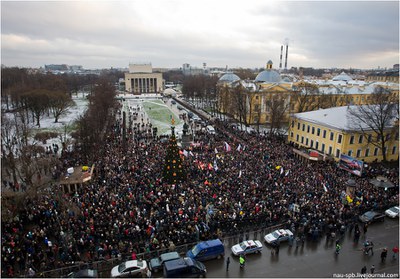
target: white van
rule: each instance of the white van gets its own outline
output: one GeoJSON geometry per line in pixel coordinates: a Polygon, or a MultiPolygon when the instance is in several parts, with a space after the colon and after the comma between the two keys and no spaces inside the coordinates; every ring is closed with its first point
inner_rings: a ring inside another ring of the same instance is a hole
{"type": "Polygon", "coordinates": [[[215,135],[216,133],[214,127],[210,125],[209,125],[207,126],[206,127],[206,131],[210,134],[211,134],[215,135]]]}

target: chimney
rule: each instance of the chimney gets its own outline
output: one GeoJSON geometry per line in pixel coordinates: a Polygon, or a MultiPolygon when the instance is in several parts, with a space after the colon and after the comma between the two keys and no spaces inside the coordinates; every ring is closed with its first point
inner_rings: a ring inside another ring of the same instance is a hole
{"type": "Polygon", "coordinates": [[[286,48],[285,61],[285,72],[287,69],[287,65],[288,51],[288,44],[286,44],[286,48]]]}
{"type": "Polygon", "coordinates": [[[279,68],[281,71],[282,67],[282,61],[283,49],[283,45],[281,45],[280,61],[279,68]]]}

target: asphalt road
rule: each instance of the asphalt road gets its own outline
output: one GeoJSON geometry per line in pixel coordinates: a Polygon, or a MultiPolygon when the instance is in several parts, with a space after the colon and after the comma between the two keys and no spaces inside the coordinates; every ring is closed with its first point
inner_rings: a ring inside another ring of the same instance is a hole
{"type": "Polygon", "coordinates": [[[325,236],[317,242],[306,241],[303,248],[289,247],[287,243],[281,244],[279,255],[271,255],[270,248],[264,245],[263,252],[259,254],[248,255],[245,268],[240,269],[239,265],[238,258],[231,254],[230,248],[234,243],[225,242],[226,253],[224,259],[204,262],[207,267],[207,278],[242,277],[252,278],[269,277],[276,278],[287,277],[308,278],[312,277],[323,278],[332,278],[335,274],[351,274],[356,275],[361,272],[361,268],[366,265],[368,273],[372,265],[375,265],[375,274],[381,274],[386,273],[386,275],[395,274],[394,278],[399,276],[399,264],[398,259],[394,261],[391,258],[393,245],[399,245],[399,219],[390,219],[386,217],[383,223],[370,224],[366,237],[374,242],[374,255],[364,255],[362,251],[362,244],[365,237],[362,232],[358,245],[353,243],[353,236],[346,232],[339,255],[335,255],[334,242],[326,242],[325,236]],[[388,247],[388,256],[385,263],[381,263],[380,253],[383,247],[388,247]],[[231,259],[229,271],[226,271],[226,264],[225,262],[228,255],[231,259]]]}

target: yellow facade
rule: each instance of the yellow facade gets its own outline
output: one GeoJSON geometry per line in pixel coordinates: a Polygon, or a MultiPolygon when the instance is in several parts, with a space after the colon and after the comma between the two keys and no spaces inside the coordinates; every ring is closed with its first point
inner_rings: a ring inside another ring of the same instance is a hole
{"type": "MultiPolygon", "coordinates": [[[[288,136],[288,141],[296,144],[300,146],[317,150],[322,153],[329,155],[337,161],[340,157],[340,154],[344,154],[366,162],[381,161],[383,160],[382,151],[380,148],[368,142],[368,138],[360,133],[338,129],[298,118],[295,115],[290,118],[290,124],[288,136]]],[[[399,136],[398,130],[393,133],[393,129],[388,129],[388,136],[389,140],[387,144],[387,150],[386,152],[388,161],[394,161],[399,159],[399,142],[398,144],[399,136]]],[[[372,137],[377,135],[371,133],[372,137]]]]}
{"type": "MultiPolygon", "coordinates": [[[[248,124],[271,124],[276,113],[274,105],[276,101],[283,100],[281,108],[285,110],[281,116],[280,123],[288,123],[289,114],[347,105],[361,105],[370,103],[371,92],[367,93],[365,85],[355,85],[351,84],[343,85],[336,85],[330,84],[322,85],[301,81],[293,83],[285,82],[258,82],[248,83],[235,80],[232,82],[226,82],[218,84],[218,110],[231,116],[248,124]],[[322,92],[333,92],[331,93],[320,93],[322,92]]],[[[376,85],[391,91],[398,100],[399,97],[399,87],[395,84],[378,84],[376,85]]],[[[272,68],[272,64],[267,64],[267,71],[273,72],[272,68]]]]}

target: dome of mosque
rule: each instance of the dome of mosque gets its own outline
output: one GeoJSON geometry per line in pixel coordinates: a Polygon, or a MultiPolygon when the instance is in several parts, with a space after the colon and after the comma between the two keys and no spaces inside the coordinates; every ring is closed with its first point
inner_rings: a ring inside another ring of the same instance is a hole
{"type": "Polygon", "coordinates": [[[232,82],[240,80],[240,77],[235,74],[231,73],[227,73],[220,77],[219,81],[224,82],[232,82]]]}
{"type": "Polygon", "coordinates": [[[267,82],[276,83],[281,81],[281,79],[280,75],[277,71],[270,69],[268,69],[261,72],[256,76],[255,81],[256,82],[267,82]]]}

